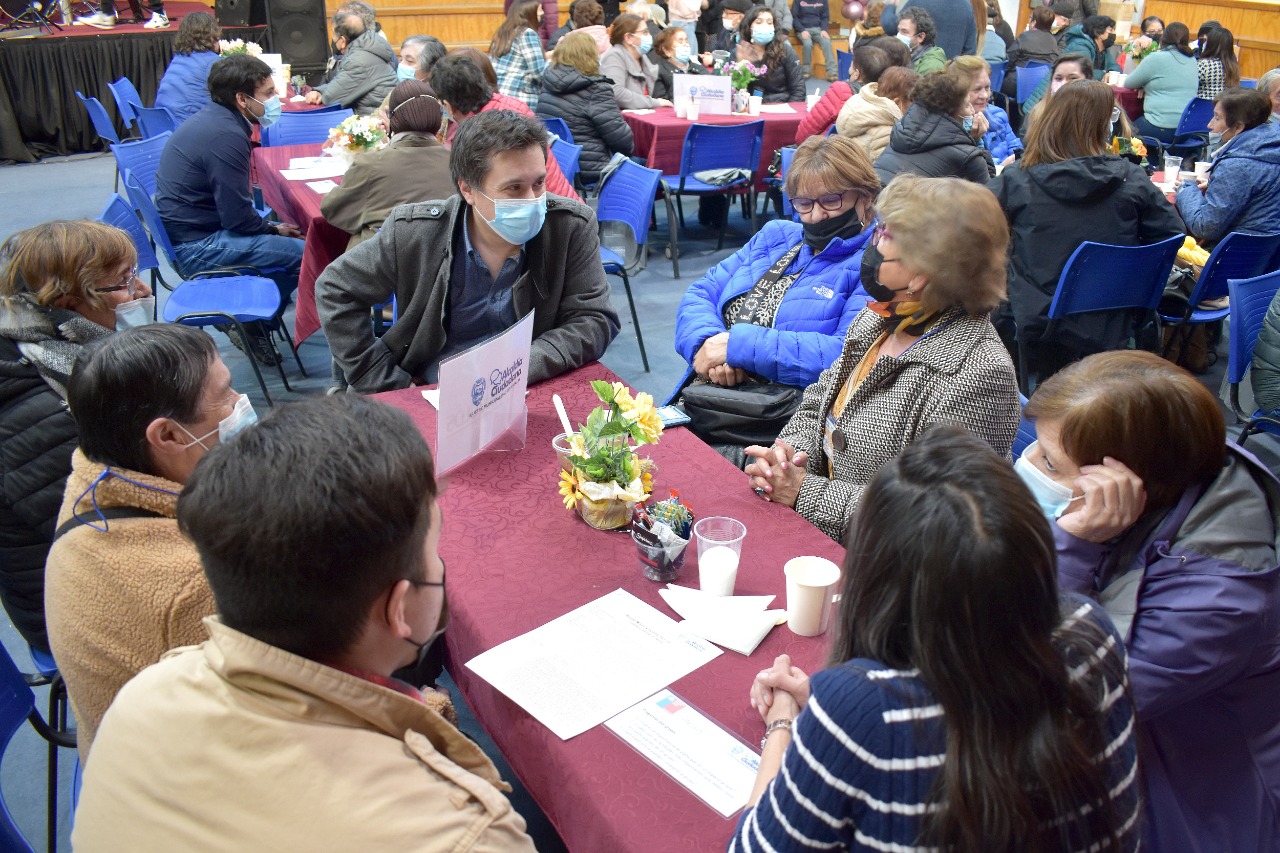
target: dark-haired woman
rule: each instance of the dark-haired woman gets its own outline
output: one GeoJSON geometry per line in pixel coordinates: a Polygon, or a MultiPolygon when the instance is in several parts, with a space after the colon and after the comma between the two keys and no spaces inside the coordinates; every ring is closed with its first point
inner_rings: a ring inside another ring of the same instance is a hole
{"type": "Polygon", "coordinates": [[[913,173],[931,177],[958,177],[984,185],[995,174],[990,152],[979,147],[970,134],[974,123],[973,108],[970,103],[970,84],[968,75],[953,70],[925,75],[912,88],[912,105],[892,130],[888,147],[875,162],[876,171],[885,185],[900,173],[913,173]]]}
{"type": "Polygon", "coordinates": [[[1238,87],[1240,83],[1240,67],[1235,55],[1233,34],[1229,30],[1220,27],[1210,32],[1201,48],[1197,64],[1199,83],[1196,97],[1214,101],[1224,89],[1238,87]]]}
{"type": "Polygon", "coordinates": [[[1136,119],[1135,126],[1140,134],[1154,137],[1165,144],[1173,142],[1177,125],[1185,108],[1195,98],[1199,83],[1197,62],[1189,45],[1189,32],[1184,24],[1173,22],[1164,29],[1161,39],[1161,49],[1145,58],[1127,78],[1126,87],[1143,90],[1143,115],[1136,119]]]}
{"type": "Polygon", "coordinates": [[[1193,375],[1148,352],[1128,351],[1097,354],[1066,368],[1038,389],[1025,410],[1035,421],[1039,439],[1017,464],[1053,522],[1061,587],[1092,596],[1106,608],[1126,642],[1146,792],[1145,851],[1274,851],[1280,843],[1280,716],[1275,710],[1280,690],[1280,480],[1255,458],[1227,442],[1222,412],[1213,395],[1193,375]]]}
{"type": "Polygon", "coordinates": [[[750,700],[766,724],[758,779],[729,850],[788,849],[1002,851],[1134,851],[1138,843],[1137,746],[1119,639],[1100,608],[1081,599],[1059,599],[1050,527],[1019,476],[987,444],[956,427],[938,426],[877,472],[851,532],[843,570],[843,589],[828,668],[809,679],[784,655],[754,680],[750,700]]]}
{"type": "Polygon", "coordinates": [[[183,16],[174,43],[174,55],[160,82],[154,106],[167,108],[179,124],[210,102],[207,80],[210,67],[219,58],[218,43],[221,36],[221,29],[212,15],[206,12],[194,12],[183,16]]]}
{"type": "Polygon", "coordinates": [[[757,65],[763,64],[767,68],[766,73],[751,84],[750,91],[762,94],[764,103],[804,102],[806,93],[804,79],[799,60],[787,37],[777,31],[773,12],[762,6],[755,6],[744,18],[739,28],[739,40],[736,58],[757,65]]]}
{"type": "Polygon", "coordinates": [[[653,90],[654,97],[674,101],[674,76],[683,74],[704,75],[709,73],[694,55],[696,44],[691,43],[687,31],[675,25],[661,31],[654,42],[654,52],[657,56],[657,77],[653,90]]]}
{"type": "Polygon", "coordinates": [[[546,66],[546,60],[538,29],[543,19],[544,12],[538,0],[528,0],[511,5],[506,19],[496,32],[489,51],[498,80],[498,89],[503,94],[520,100],[531,109],[535,109],[542,89],[541,78],[546,66]]]}

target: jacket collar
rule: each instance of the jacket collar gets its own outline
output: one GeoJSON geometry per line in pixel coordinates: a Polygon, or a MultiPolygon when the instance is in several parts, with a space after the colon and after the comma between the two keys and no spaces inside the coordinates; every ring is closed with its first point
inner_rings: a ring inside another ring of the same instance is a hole
{"type": "Polygon", "coordinates": [[[405,740],[411,732],[425,737],[438,753],[496,786],[506,788],[497,771],[478,746],[423,703],[403,693],[276,648],[223,625],[216,615],[203,619],[211,638],[202,646],[205,660],[211,670],[237,689],[254,694],[258,700],[272,707],[276,713],[310,723],[351,728],[368,727],[398,740],[405,740]]]}
{"type": "Polygon", "coordinates": [[[89,460],[78,447],[72,455],[72,471],[67,483],[67,491],[78,497],[75,513],[93,520],[93,507],[133,507],[157,512],[168,518],[176,518],[176,504],[183,485],[164,478],[113,466],[108,470],[108,466],[89,460]]]}

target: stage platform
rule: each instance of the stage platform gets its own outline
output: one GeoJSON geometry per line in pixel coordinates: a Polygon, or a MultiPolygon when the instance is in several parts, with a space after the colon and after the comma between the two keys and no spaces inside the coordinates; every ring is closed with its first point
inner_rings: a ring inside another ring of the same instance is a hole
{"type": "MultiPolygon", "coordinates": [[[[173,51],[173,42],[182,16],[198,11],[212,11],[210,6],[197,2],[165,2],[165,9],[172,26],[164,30],[147,30],[140,24],[119,23],[109,31],[86,26],[65,26],[53,36],[33,28],[0,34],[0,149],[0,161],[32,162],[43,157],[103,150],[104,145],[95,132],[75,91],[100,99],[122,134],[125,129],[106,84],[124,76],[134,82],[145,105],[150,106],[173,51]]],[[[224,39],[238,38],[266,45],[267,28],[260,27],[224,28],[224,39]]],[[[132,15],[127,0],[117,0],[117,12],[124,17],[132,15]]]]}

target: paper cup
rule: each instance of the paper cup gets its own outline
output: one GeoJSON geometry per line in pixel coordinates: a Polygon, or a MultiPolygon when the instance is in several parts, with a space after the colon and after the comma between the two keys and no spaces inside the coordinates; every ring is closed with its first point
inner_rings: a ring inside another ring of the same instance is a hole
{"type": "Polygon", "coordinates": [[[1204,161],[1197,161],[1194,166],[1194,174],[1196,178],[1199,178],[1208,176],[1211,163],[1204,161]]]}
{"type": "Polygon", "coordinates": [[[832,599],[840,579],[840,569],[835,563],[823,558],[811,556],[804,556],[790,559],[784,566],[787,594],[788,627],[798,636],[818,636],[829,628],[832,606],[832,599]]]}
{"type": "Polygon", "coordinates": [[[696,98],[691,98],[687,104],[685,116],[689,121],[697,121],[699,116],[699,103],[696,98]]]}
{"type": "Polygon", "coordinates": [[[748,98],[748,115],[757,116],[760,114],[763,101],[762,96],[753,95],[748,98]]]}

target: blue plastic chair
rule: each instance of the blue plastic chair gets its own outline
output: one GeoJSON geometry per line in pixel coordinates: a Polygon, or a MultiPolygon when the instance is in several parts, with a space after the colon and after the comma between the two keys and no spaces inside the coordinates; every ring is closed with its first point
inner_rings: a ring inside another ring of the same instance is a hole
{"type": "Polygon", "coordinates": [[[1258,80],[1255,78],[1241,78],[1239,85],[1241,88],[1256,89],[1258,80]]]}
{"type": "MultiPolygon", "coordinates": [[[[94,130],[101,140],[109,144],[121,144],[121,138],[108,114],[102,104],[96,98],[84,96],[80,91],[76,89],[75,94],[82,102],[87,112],[94,130]]],[[[118,170],[114,180],[113,190],[118,192],[119,186],[120,174],[118,170]]]]}
{"type": "MultiPolygon", "coordinates": [[[[742,195],[747,197],[753,233],[756,229],[755,190],[755,174],[758,168],[763,141],[764,120],[759,120],[737,125],[714,125],[694,124],[689,127],[684,141],[680,170],[677,174],[663,175],[661,183],[666,194],[681,197],[685,195],[742,195]],[[746,176],[722,185],[707,183],[696,177],[697,172],[740,168],[746,176]]],[[[729,212],[727,205],[721,222],[717,250],[722,250],[729,212]]],[[[683,205],[678,201],[676,205],[681,227],[685,227],[683,205]]],[[[673,256],[679,248],[672,246],[673,256]]]]}
{"type": "Polygon", "coordinates": [[[540,117],[539,118],[548,132],[557,136],[562,140],[569,143],[574,143],[574,138],[567,124],[562,118],[552,117],[540,117]]]}
{"type": "Polygon", "coordinates": [[[1037,440],[1037,432],[1034,422],[1025,417],[1025,408],[1028,402],[1027,398],[1019,392],[1021,414],[1019,423],[1012,448],[1012,457],[1015,462],[1020,458],[1028,447],[1037,440]]]}
{"type": "Polygon", "coordinates": [[[1051,65],[1032,61],[1018,69],[1016,80],[1016,97],[1020,107],[1050,74],[1052,69],[1051,65]]]}
{"type": "Polygon", "coordinates": [[[148,139],[172,133],[178,127],[178,122],[169,109],[165,107],[148,108],[139,106],[135,108],[137,123],[143,139],[148,139]]]}
{"type": "MultiPolygon", "coordinates": [[[[624,160],[608,177],[599,191],[596,215],[601,231],[600,255],[606,274],[620,276],[623,281],[645,373],[650,370],[628,273],[640,268],[645,262],[647,241],[657,189],[662,177],[661,172],[641,166],[630,160],[624,160]],[[608,228],[607,223],[619,223],[628,227],[630,234],[618,228],[608,228]]],[[[673,214],[668,210],[669,220],[673,214]]]]}
{"type": "Polygon", "coordinates": [[[113,144],[110,147],[117,163],[118,174],[132,173],[149,197],[154,197],[156,190],[156,174],[162,152],[171,134],[165,133],[147,139],[113,144]]]}
{"type": "Polygon", "coordinates": [[[583,146],[572,143],[559,138],[550,141],[550,151],[555,158],[566,180],[571,184],[575,182],[579,169],[579,161],[583,146]]]}
{"type": "Polygon", "coordinates": [[[315,107],[305,112],[313,115],[316,114],[342,112],[348,111],[348,108],[344,107],[339,101],[331,104],[315,107]]]}
{"type": "Polygon", "coordinates": [[[1207,126],[1213,115],[1214,102],[1208,99],[1193,98],[1184,109],[1174,133],[1174,141],[1164,147],[1172,154],[1185,157],[1193,156],[1197,159],[1203,159],[1208,143],[1208,130],[1207,126]]]}
{"type": "MultiPolygon", "coordinates": [[[[1044,340],[1052,340],[1054,321],[1076,314],[1092,312],[1130,310],[1155,313],[1183,238],[1179,235],[1148,246],[1119,246],[1085,241],[1073,253],[1062,271],[1048,313],[1049,323],[1044,334],[1044,340]]],[[[1018,340],[1019,369],[1024,393],[1030,394],[1036,386],[1037,377],[1031,366],[1026,346],[1018,340]]]]}
{"type": "Polygon", "coordinates": [[[136,109],[143,106],[141,97],[133,83],[127,77],[122,77],[117,80],[107,84],[115,102],[120,116],[126,127],[137,120],[136,109]]]}
{"type": "Polygon", "coordinates": [[[1229,316],[1230,308],[1199,308],[1200,303],[1219,299],[1229,294],[1229,279],[1250,279],[1271,271],[1273,259],[1280,248],[1280,235],[1246,235],[1232,232],[1221,240],[1212,251],[1189,298],[1188,307],[1182,315],[1160,314],[1162,322],[1175,328],[1187,324],[1215,322],[1229,316]]]}
{"type": "Polygon", "coordinates": [[[1005,78],[1007,70],[1007,62],[990,63],[990,87],[993,93],[999,92],[1005,78]]]}
{"type": "Polygon", "coordinates": [[[355,113],[349,109],[323,111],[317,110],[302,112],[283,112],[275,125],[261,128],[261,142],[264,147],[273,147],[322,142],[326,142],[330,130],[355,113]]]}
{"type": "MultiPolygon", "coordinates": [[[[250,340],[242,323],[261,322],[265,328],[271,326],[280,307],[280,292],[273,280],[257,275],[236,275],[234,270],[214,270],[187,272],[180,264],[154,203],[141,187],[131,173],[126,173],[125,182],[132,204],[138,209],[152,237],[171,265],[185,280],[173,288],[163,308],[163,320],[198,327],[225,324],[233,325],[246,343],[250,340]]],[[[248,359],[269,406],[274,405],[255,359],[249,354],[248,359]]],[[[282,361],[277,357],[277,366],[286,391],[292,391],[284,373],[282,361]]]]}
{"type": "Polygon", "coordinates": [[[848,81],[851,75],[852,59],[852,53],[837,50],[837,76],[839,81],[848,81]]]}
{"type": "MultiPolygon", "coordinates": [[[[97,220],[116,227],[129,233],[137,252],[137,266],[140,273],[149,271],[153,293],[159,283],[172,292],[173,288],[159,275],[159,262],[148,235],[132,205],[118,194],[113,194],[97,220]]],[[[158,316],[153,309],[153,321],[158,316]]]]}
{"type": "MultiPolygon", "coordinates": [[[[39,714],[35,706],[35,694],[27,678],[17,667],[7,649],[0,645],[0,755],[6,749],[25,720],[50,744],[51,763],[48,768],[48,802],[47,819],[48,849],[52,851],[56,842],[57,788],[57,770],[56,751],[58,747],[75,748],[76,742],[75,733],[53,725],[39,714]]],[[[34,849],[18,829],[0,791],[0,849],[33,853],[34,849]]]]}
{"type": "Polygon", "coordinates": [[[1229,279],[1228,286],[1230,301],[1230,313],[1227,379],[1229,383],[1231,409],[1244,426],[1237,441],[1242,446],[1250,434],[1260,431],[1280,434],[1280,411],[1264,412],[1260,407],[1250,415],[1242,409],[1239,398],[1239,387],[1252,360],[1253,351],[1262,328],[1266,313],[1280,290],[1280,270],[1249,279],[1229,279]]]}

